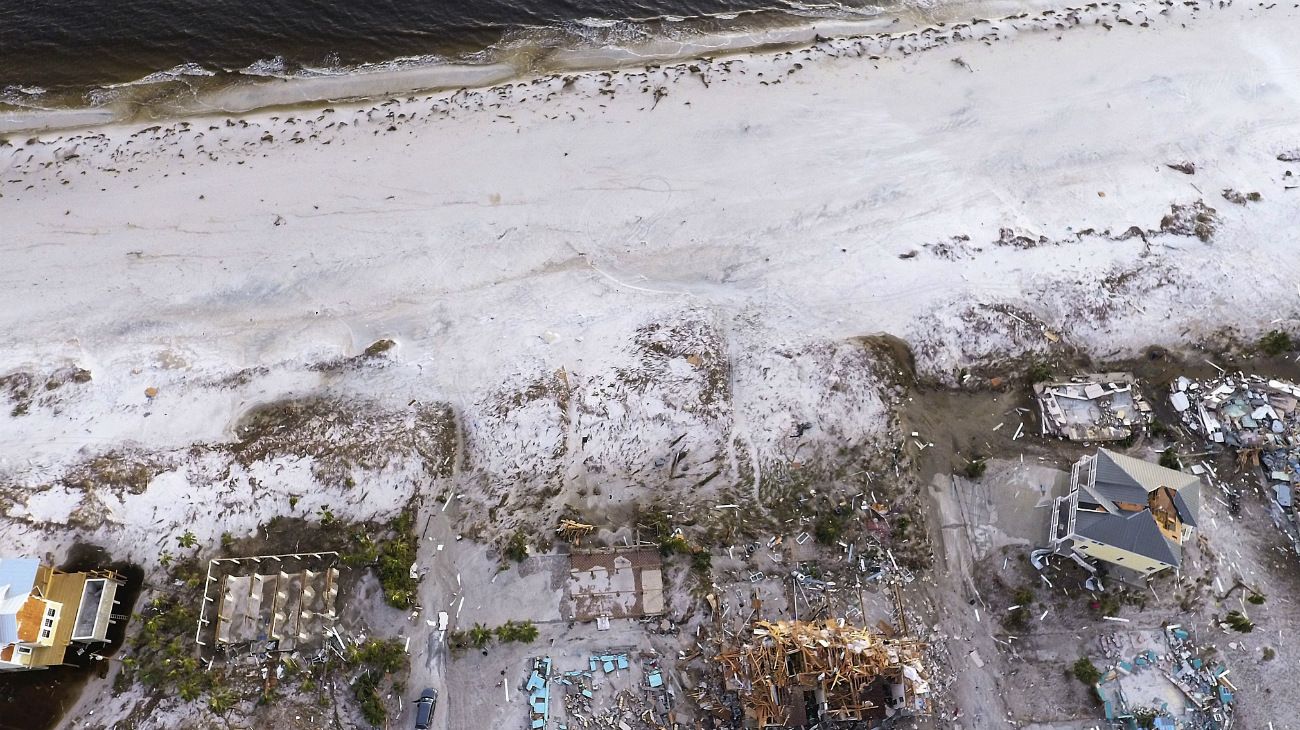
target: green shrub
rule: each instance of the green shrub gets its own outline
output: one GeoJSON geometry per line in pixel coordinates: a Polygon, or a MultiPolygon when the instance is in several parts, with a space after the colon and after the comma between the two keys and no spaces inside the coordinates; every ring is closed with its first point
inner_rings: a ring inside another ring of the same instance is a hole
{"type": "Polygon", "coordinates": [[[1082,657],[1073,664],[1072,669],[1073,675],[1080,681],[1090,686],[1095,684],[1100,681],[1102,675],[1100,671],[1087,657],[1082,657]]]}
{"type": "Polygon", "coordinates": [[[987,469],[987,460],[983,458],[977,458],[969,460],[964,469],[964,473],[967,478],[974,480],[980,479],[985,473],[987,469]]]}
{"type": "Polygon", "coordinates": [[[521,530],[517,530],[509,539],[503,549],[503,555],[508,559],[515,562],[521,562],[528,557],[527,535],[521,530]]]}
{"type": "Polygon", "coordinates": [[[1277,356],[1290,351],[1293,349],[1293,343],[1291,337],[1285,332],[1277,330],[1273,330],[1262,336],[1258,343],[1259,349],[1267,355],[1272,356],[1277,356]]]}
{"type": "Polygon", "coordinates": [[[695,551],[691,557],[691,567],[697,573],[703,575],[707,575],[711,573],[712,569],[712,554],[709,550],[701,548],[695,551]]]}
{"type": "Polygon", "coordinates": [[[393,674],[401,671],[406,667],[408,659],[403,643],[395,639],[382,640],[372,639],[359,646],[353,648],[350,653],[351,661],[374,669],[384,674],[393,674]]]}
{"type": "Polygon", "coordinates": [[[1181,464],[1177,455],[1175,448],[1171,446],[1162,452],[1159,459],[1159,465],[1170,469],[1181,470],[1181,464]]]}
{"type": "Polygon", "coordinates": [[[482,624],[476,623],[469,632],[468,637],[469,643],[476,648],[481,649],[485,648],[492,640],[493,636],[493,630],[482,624]]]}
{"type": "Polygon", "coordinates": [[[225,715],[229,710],[233,708],[237,700],[236,695],[230,690],[226,688],[213,689],[208,701],[208,708],[214,713],[220,715],[225,715]]]}
{"type": "Polygon", "coordinates": [[[537,639],[539,632],[535,625],[530,621],[520,622],[508,621],[495,629],[495,633],[498,639],[504,643],[509,642],[531,643],[537,639]]]}
{"type": "Polygon", "coordinates": [[[1259,593],[1251,593],[1246,600],[1250,603],[1254,605],[1262,605],[1266,600],[1264,595],[1259,593]]]}
{"type": "Polygon", "coordinates": [[[404,649],[403,643],[395,639],[372,639],[351,649],[348,656],[350,662],[361,665],[364,669],[354,682],[354,695],[364,718],[372,725],[379,727],[385,726],[388,718],[387,709],[378,690],[381,681],[384,676],[404,671],[408,664],[408,657],[404,649]]]}
{"type": "Polygon", "coordinates": [[[373,671],[365,671],[354,681],[354,695],[364,718],[367,722],[376,727],[381,727],[385,725],[387,720],[387,711],[378,692],[378,679],[373,671]]]}
{"type": "Polygon", "coordinates": [[[666,556],[676,554],[688,554],[692,552],[691,546],[688,540],[681,534],[673,534],[661,542],[659,546],[661,555],[666,556]]]}
{"type": "Polygon", "coordinates": [[[825,510],[818,516],[814,524],[814,537],[817,543],[827,546],[834,545],[839,539],[844,529],[845,517],[832,510],[825,510]]]}
{"type": "Polygon", "coordinates": [[[416,602],[418,592],[419,578],[411,576],[411,567],[416,557],[416,545],[414,535],[408,531],[401,533],[394,539],[384,543],[381,549],[377,568],[386,602],[397,608],[408,608],[416,602]]]}
{"type": "Polygon", "coordinates": [[[1035,361],[1028,366],[1025,376],[1028,383],[1036,383],[1046,381],[1051,379],[1054,373],[1052,366],[1048,363],[1043,361],[1035,361]]]}
{"type": "Polygon", "coordinates": [[[1246,633],[1253,631],[1254,624],[1250,619],[1240,612],[1235,610],[1228,613],[1225,619],[1225,623],[1231,628],[1239,632],[1246,633]]]}

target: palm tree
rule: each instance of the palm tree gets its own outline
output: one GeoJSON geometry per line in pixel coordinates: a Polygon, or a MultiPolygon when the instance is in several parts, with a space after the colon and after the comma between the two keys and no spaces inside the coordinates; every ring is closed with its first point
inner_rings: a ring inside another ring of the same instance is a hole
{"type": "Polygon", "coordinates": [[[485,647],[491,642],[493,634],[492,630],[483,624],[476,623],[469,632],[469,639],[471,644],[475,647],[481,649],[485,647]]]}

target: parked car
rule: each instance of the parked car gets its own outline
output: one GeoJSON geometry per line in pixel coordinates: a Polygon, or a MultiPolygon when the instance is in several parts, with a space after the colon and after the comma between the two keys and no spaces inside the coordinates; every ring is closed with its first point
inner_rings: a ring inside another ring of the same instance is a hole
{"type": "Polygon", "coordinates": [[[427,688],[422,692],[420,697],[416,703],[415,726],[416,730],[428,730],[431,728],[434,711],[438,697],[437,691],[431,688],[427,688]]]}

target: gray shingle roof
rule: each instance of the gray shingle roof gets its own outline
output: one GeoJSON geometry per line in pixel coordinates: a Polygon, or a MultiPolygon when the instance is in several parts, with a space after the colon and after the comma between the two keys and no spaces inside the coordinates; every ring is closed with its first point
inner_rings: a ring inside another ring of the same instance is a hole
{"type": "Polygon", "coordinates": [[[1167,539],[1162,533],[1149,512],[1145,511],[1120,515],[1083,511],[1078,511],[1076,519],[1075,534],[1174,566],[1180,565],[1181,547],[1167,539]]]}
{"type": "Polygon", "coordinates": [[[1096,481],[1092,488],[1094,492],[1112,501],[1139,503],[1146,503],[1148,493],[1167,486],[1175,492],[1174,502],[1179,514],[1179,519],[1186,524],[1196,526],[1199,509],[1201,481],[1199,477],[1104,449],[1099,449],[1096,459],[1096,481]]]}
{"type": "Polygon", "coordinates": [[[1077,511],[1075,534],[1080,537],[1109,545],[1171,565],[1180,565],[1181,546],[1162,533],[1149,509],[1129,512],[1120,511],[1115,502],[1148,505],[1150,493],[1168,487],[1173,493],[1173,502],[1179,518],[1185,525],[1196,526],[1200,500],[1200,481],[1199,477],[1100,448],[1095,458],[1095,479],[1090,483],[1080,485],[1085,494],[1083,500],[1101,505],[1105,512],[1077,511]]]}

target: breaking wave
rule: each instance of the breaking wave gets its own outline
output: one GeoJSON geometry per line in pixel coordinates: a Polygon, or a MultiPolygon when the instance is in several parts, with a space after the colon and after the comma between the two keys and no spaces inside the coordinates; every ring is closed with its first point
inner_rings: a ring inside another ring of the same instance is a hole
{"type": "Polygon", "coordinates": [[[882,6],[783,0],[782,8],[732,11],[698,16],[664,15],[619,20],[587,18],[545,26],[518,27],[505,31],[491,45],[362,63],[342,64],[334,53],[315,63],[300,63],[282,56],[264,58],[237,68],[216,68],[188,62],[134,80],[81,89],[49,90],[32,86],[9,86],[0,91],[0,133],[54,128],[74,119],[152,120],[197,113],[225,112],[242,113],[262,107],[499,83],[514,78],[556,71],[575,71],[668,61],[719,53],[736,53],[762,46],[804,42],[816,36],[877,31],[869,26],[858,32],[852,26],[889,17],[882,6]],[[58,110],[50,119],[41,119],[41,110],[58,110]]]}

